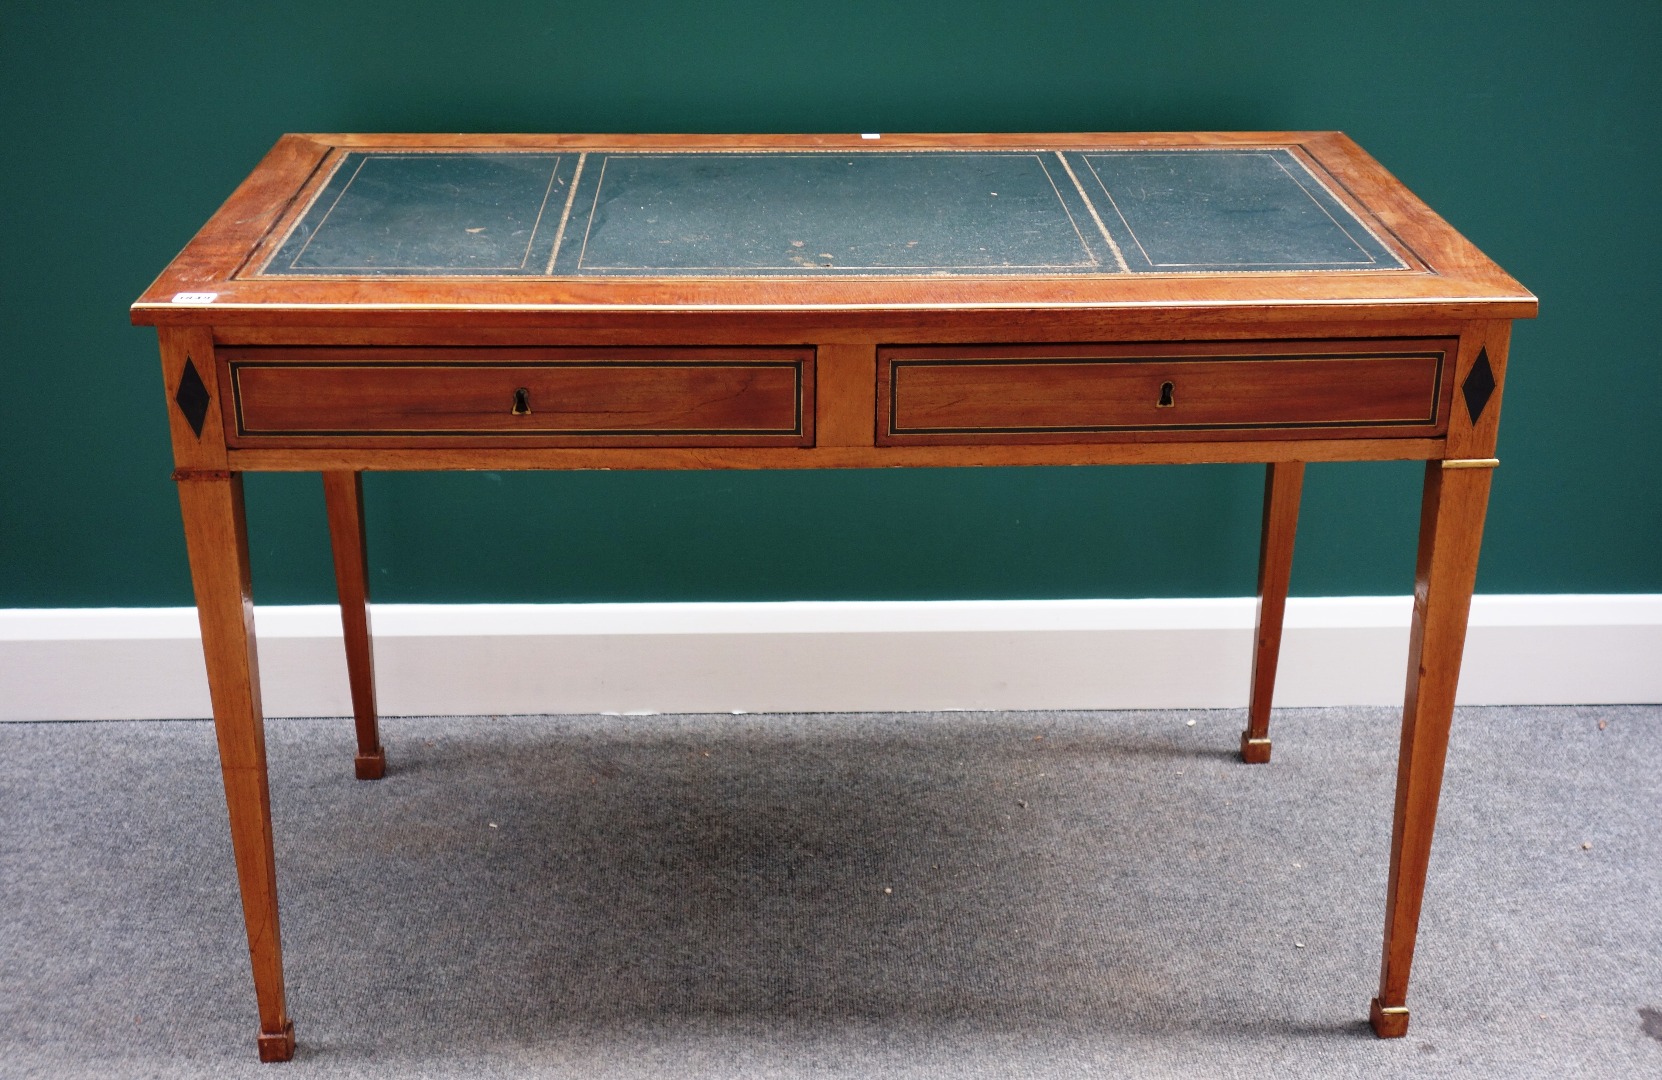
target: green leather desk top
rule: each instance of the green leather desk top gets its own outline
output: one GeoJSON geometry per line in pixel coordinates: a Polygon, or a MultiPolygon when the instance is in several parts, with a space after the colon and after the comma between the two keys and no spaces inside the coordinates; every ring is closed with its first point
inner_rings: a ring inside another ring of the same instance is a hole
{"type": "Polygon", "coordinates": [[[571,278],[1049,276],[1402,270],[1408,267],[1337,194],[1335,182],[1284,148],[1033,150],[348,151],[336,159],[331,173],[255,277],[571,278]]]}

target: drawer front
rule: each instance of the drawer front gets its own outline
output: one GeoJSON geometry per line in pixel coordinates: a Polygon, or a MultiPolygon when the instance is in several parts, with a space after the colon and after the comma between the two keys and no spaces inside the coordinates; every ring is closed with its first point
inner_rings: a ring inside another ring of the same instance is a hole
{"type": "Polygon", "coordinates": [[[808,349],[620,349],[259,347],[220,350],[229,440],[235,446],[316,446],[329,441],[357,445],[732,446],[813,444],[813,351],[808,349]]]}
{"type": "Polygon", "coordinates": [[[879,444],[1074,442],[1284,438],[1289,430],[1309,429],[1313,437],[1430,437],[1445,431],[1456,339],[1390,339],[1376,340],[984,347],[888,348],[879,351],[879,444]]]}

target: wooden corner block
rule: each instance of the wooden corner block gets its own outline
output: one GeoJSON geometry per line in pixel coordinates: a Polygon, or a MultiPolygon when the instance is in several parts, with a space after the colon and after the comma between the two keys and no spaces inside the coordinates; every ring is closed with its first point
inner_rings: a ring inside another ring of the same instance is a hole
{"type": "Polygon", "coordinates": [[[385,755],[384,748],[378,746],[375,751],[368,753],[360,753],[355,756],[354,763],[356,780],[375,780],[380,779],[384,776],[385,768],[385,755]]]}
{"type": "Polygon", "coordinates": [[[1240,751],[1241,760],[1247,764],[1262,764],[1269,763],[1271,759],[1272,744],[1269,738],[1253,738],[1248,731],[1241,734],[1240,751]]]}
{"type": "Polygon", "coordinates": [[[1372,999],[1370,1010],[1370,1025],[1378,1038],[1399,1038],[1406,1035],[1409,1024],[1409,1011],[1406,1006],[1388,1007],[1382,1006],[1378,998],[1372,999]]]}
{"type": "Polygon", "coordinates": [[[290,1020],[280,1032],[274,1033],[261,1032],[258,1038],[259,1057],[262,1062],[282,1062],[292,1060],[295,1048],[294,1024],[290,1020]]]}

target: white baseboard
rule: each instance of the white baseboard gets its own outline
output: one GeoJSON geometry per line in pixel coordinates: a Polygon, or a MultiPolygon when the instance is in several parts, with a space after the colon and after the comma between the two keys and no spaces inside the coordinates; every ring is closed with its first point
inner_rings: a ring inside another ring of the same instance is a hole
{"type": "MultiPolygon", "coordinates": [[[[379,701],[384,715],[518,713],[1237,707],[1246,701],[1254,607],[1252,598],[1234,599],[537,605],[379,605],[373,610],[379,701]]],[[[193,608],[0,610],[0,721],[207,717],[208,697],[193,608]]],[[[1662,595],[1524,595],[1475,598],[1458,700],[1466,704],[1662,703],[1662,595]]],[[[1292,599],[1289,601],[1276,705],[1401,704],[1405,675],[1409,597],[1292,599]]],[[[272,716],[347,715],[350,711],[337,611],[328,605],[257,609],[264,705],[272,716]]]]}

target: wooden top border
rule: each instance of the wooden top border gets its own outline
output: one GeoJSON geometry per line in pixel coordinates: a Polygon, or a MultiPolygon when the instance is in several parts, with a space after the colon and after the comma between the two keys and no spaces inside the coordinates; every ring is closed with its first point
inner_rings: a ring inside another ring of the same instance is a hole
{"type": "Polygon", "coordinates": [[[145,325],[415,325],[466,321],[471,325],[560,325],[563,321],[712,316],[736,312],[797,313],[851,327],[900,314],[1050,310],[1241,319],[1250,309],[1258,318],[1527,318],[1536,315],[1537,299],[1480,252],[1345,135],[1335,132],[883,134],[877,139],[843,135],[528,135],[370,134],[285,135],[130,310],[133,323],[145,325]],[[569,150],[828,149],[1075,149],[1162,147],[1288,146],[1300,151],[1336,180],[1342,196],[1370,215],[1392,243],[1410,254],[1414,270],[1257,274],[1062,276],[1053,277],[707,278],[550,279],[546,278],[367,278],[295,279],[237,276],[297,212],[330,156],[353,149],[565,149],[569,150]],[[180,294],[215,294],[209,302],[175,302],[180,294]]]}

